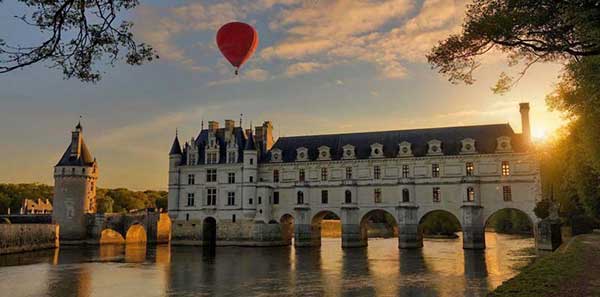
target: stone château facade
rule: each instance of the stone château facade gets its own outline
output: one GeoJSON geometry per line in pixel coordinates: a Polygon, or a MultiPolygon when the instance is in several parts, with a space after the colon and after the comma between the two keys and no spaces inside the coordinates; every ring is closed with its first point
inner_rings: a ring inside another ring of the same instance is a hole
{"type": "Polygon", "coordinates": [[[329,213],[341,218],[343,247],[366,246],[366,222],[375,212],[383,212],[393,217],[399,229],[399,247],[406,248],[423,246],[418,223],[431,211],[444,210],[456,216],[462,225],[464,248],[485,248],[484,230],[487,219],[498,210],[509,208],[522,210],[534,221],[533,209],[536,201],[541,200],[539,167],[534,154],[530,150],[529,104],[521,103],[520,107],[523,134],[516,134],[508,124],[503,124],[289,137],[281,137],[275,142],[273,138],[273,125],[268,120],[253,130],[236,126],[234,121],[226,120],[223,128],[213,121],[195,137],[181,146],[177,135],[169,154],[169,214],[173,222],[172,237],[175,243],[231,245],[274,245],[289,244],[293,235],[296,246],[320,245],[320,222],[329,213]]]}

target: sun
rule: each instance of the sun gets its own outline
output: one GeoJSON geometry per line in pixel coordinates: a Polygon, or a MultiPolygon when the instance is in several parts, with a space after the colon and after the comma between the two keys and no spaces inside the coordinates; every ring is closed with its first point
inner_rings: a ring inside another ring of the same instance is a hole
{"type": "Polygon", "coordinates": [[[534,127],[532,131],[532,135],[534,139],[539,140],[543,140],[547,138],[548,136],[548,130],[542,127],[534,127]]]}

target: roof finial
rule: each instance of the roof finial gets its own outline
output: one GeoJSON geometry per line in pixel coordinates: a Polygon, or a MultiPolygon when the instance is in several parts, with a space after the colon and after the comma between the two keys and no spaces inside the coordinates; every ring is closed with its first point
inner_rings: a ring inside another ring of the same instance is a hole
{"type": "Polygon", "coordinates": [[[82,115],[79,115],[79,120],[77,126],[76,124],[76,129],[79,130],[83,129],[82,128],[81,122],[82,118],[82,115]]]}
{"type": "Polygon", "coordinates": [[[176,126],[176,137],[178,137],[178,128],[176,126]]]}
{"type": "Polygon", "coordinates": [[[240,113],[240,117],[239,124],[240,127],[244,127],[242,125],[243,117],[243,113],[240,113]]]}
{"type": "Polygon", "coordinates": [[[204,125],[204,120],[202,117],[201,124],[201,130],[204,130],[204,127],[203,129],[204,125]]]}

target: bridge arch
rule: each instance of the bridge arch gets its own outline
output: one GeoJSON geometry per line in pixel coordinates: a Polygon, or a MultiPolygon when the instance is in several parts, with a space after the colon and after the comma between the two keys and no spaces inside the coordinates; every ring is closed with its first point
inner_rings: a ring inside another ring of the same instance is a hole
{"type": "Polygon", "coordinates": [[[524,234],[533,235],[533,230],[535,222],[531,215],[520,209],[512,207],[504,207],[496,210],[488,214],[484,219],[484,226],[485,230],[489,230],[494,229],[495,232],[502,233],[524,234]]]}
{"type": "Polygon", "coordinates": [[[139,222],[136,222],[129,226],[127,230],[125,238],[125,242],[126,244],[130,244],[134,243],[137,244],[146,243],[148,239],[147,238],[147,234],[146,230],[143,225],[139,222]]]}
{"type": "Polygon", "coordinates": [[[371,237],[398,237],[398,223],[396,218],[392,213],[387,210],[383,209],[374,209],[369,211],[362,215],[359,225],[360,229],[361,241],[366,245],[370,236],[369,231],[369,224],[378,224],[378,228],[377,228],[372,232],[371,237]],[[381,229],[383,226],[387,231],[381,229]]]}
{"type": "Polygon", "coordinates": [[[208,216],[203,219],[202,224],[202,237],[203,245],[210,246],[216,246],[217,236],[217,219],[211,216],[208,216]]]}
{"type": "Polygon", "coordinates": [[[292,214],[287,213],[282,215],[279,221],[281,229],[282,239],[286,244],[290,245],[292,244],[292,240],[294,237],[294,218],[292,214]]]}
{"type": "MultiPolygon", "coordinates": [[[[326,229],[325,237],[337,237],[341,236],[341,227],[343,223],[339,214],[332,210],[322,210],[313,215],[311,222],[311,237],[313,246],[321,246],[321,238],[324,232],[323,233],[322,223],[324,219],[335,220],[339,220],[339,227],[329,226],[336,230],[333,230],[330,228],[326,229]]],[[[329,223],[332,224],[333,222],[329,223]]]]}
{"type": "Polygon", "coordinates": [[[171,231],[172,223],[170,218],[168,214],[166,213],[161,213],[159,217],[159,219],[157,223],[157,243],[166,243],[170,242],[171,236],[171,231]]]}
{"type": "Polygon", "coordinates": [[[123,244],[125,243],[125,239],[122,234],[113,229],[109,228],[108,228],[101,231],[100,239],[99,241],[101,245],[106,244],[123,244]]]}
{"type": "Polygon", "coordinates": [[[425,213],[420,217],[418,222],[419,226],[418,231],[420,234],[421,239],[423,235],[444,236],[453,236],[457,232],[462,231],[462,224],[460,217],[448,210],[442,209],[434,209],[436,210],[431,210],[425,213]]]}

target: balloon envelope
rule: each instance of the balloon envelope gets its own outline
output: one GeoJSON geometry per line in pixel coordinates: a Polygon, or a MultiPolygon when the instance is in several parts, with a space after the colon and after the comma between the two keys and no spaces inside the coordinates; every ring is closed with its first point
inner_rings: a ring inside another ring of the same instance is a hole
{"type": "Polygon", "coordinates": [[[239,22],[232,22],[224,25],[217,31],[216,41],[219,48],[224,57],[234,66],[238,68],[252,55],[255,50],[258,43],[258,34],[254,28],[247,24],[239,22]]]}

